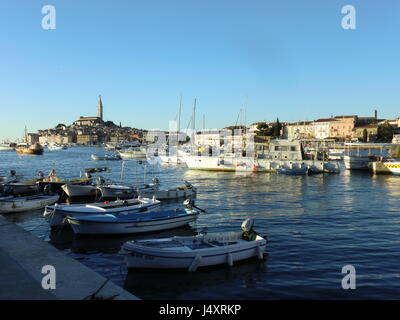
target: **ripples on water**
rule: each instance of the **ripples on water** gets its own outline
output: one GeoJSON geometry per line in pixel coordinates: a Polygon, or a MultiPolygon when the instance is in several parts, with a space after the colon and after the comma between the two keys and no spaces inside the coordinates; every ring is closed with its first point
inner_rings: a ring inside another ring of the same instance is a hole
{"type": "MultiPolygon", "coordinates": [[[[400,298],[400,205],[398,200],[400,195],[400,177],[390,176],[375,176],[368,173],[343,172],[339,175],[290,176],[271,174],[243,174],[190,171],[182,167],[141,165],[134,160],[125,162],[123,178],[124,182],[139,183],[143,181],[145,170],[148,183],[152,177],[157,176],[164,187],[173,187],[182,184],[183,180],[191,181],[198,189],[197,205],[208,210],[207,214],[201,214],[197,222],[188,227],[152,234],[121,237],[77,237],[68,229],[50,231],[47,223],[41,215],[42,210],[6,216],[39,237],[49,241],[59,249],[144,299],[284,299],[288,298],[329,299],[396,299],[400,298]],[[239,230],[241,222],[248,217],[256,218],[255,229],[261,234],[267,234],[269,241],[267,248],[268,256],[265,261],[251,260],[238,263],[232,268],[225,266],[201,269],[194,273],[157,270],[127,270],[118,252],[121,242],[134,238],[190,235],[202,230],[210,232],[239,230]],[[355,266],[357,274],[357,289],[345,291],[341,287],[341,268],[348,263],[355,266]]],[[[121,175],[121,162],[90,161],[90,153],[105,153],[101,148],[71,148],[63,151],[46,151],[43,156],[18,156],[12,152],[0,152],[1,171],[13,169],[29,178],[33,177],[36,171],[41,170],[47,174],[54,167],[62,178],[76,178],[84,168],[106,166],[113,171],[102,176],[119,182],[121,175]]],[[[178,207],[178,203],[167,203],[165,207],[178,207]]]]}

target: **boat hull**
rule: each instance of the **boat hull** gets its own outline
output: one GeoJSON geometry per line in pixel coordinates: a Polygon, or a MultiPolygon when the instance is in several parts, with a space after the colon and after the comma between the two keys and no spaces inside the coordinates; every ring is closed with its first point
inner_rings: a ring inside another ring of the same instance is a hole
{"type": "Polygon", "coordinates": [[[67,217],[67,221],[71,226],[74,233],[79,234],[119,234],[142,233],[171,229],[180,227],[189,224],[197,219],[197,214],[189,214],[187,215],[164,220],[162,221],[145,221],[106,223],[102,222],[88,221],[77,220],[72,217],[67,217]]]}
{"type": "Polygon", "coordinates": [[[9,199],[5,201],[0,201],[0,213],[10,213],[19,212],[44,208],[46,206],[54,203],[59,200],[59,195],[53,195],[51,196],[38,196],[24,197],[20,197],[9,199]]]}
{"type": "Polygon", "coordinates": [[[199,261],[195,267],[202,267],[233,263],[237,261],[245,260],[250,258],[257,257],[262,258],[264,255],[259,253],[264,251],[267,243],[265,239],[254,241],[242,241],[235,245],[206,248],[201,247],[197,250],[192,250],[181,252],[170,250],[158,250],[155,248],[147,248],[140,246],[124,244],[122,248],[122,252],[125,256],[125,261],[128,268],[172,269],[189,269],[196,259],[199,261]]]}
{"type": "Polygon", "coordinates": [[[42,155],[43,153],[43,149],[38,149],[36,150],[24,148],[17,148],[14,150],[18,153],[16,154],[27,155],[42,155]]]}
{"type": "Polygon", "coordinates": [[[345,167],[348,170],[369,170],[372,162],[375,160],[369,157],[358,157],[345,155],[343,159],[345,167]]]}
{"type": "Polygon", "coordinates": [[[100,190],[100,191],[103,198],[131,198],[135,196],[136,195],[136,191],[134,188],[118,186],[101,186],[97,188],[100,190]]]}
{"type": "MultiPolygon", "coordinates": [[[[46,207],[44,214],[44,216],[48,218],[51,227],[61,226],[68,225],[66,218],[68,216],[72,216],[72,215],[77,217],[90,215],[99,214],[99,212],[91,212],[85,211],[85,204],[78,205],[78,210],[81,206],[82,212],[76,210],[70,210],[72,206],[72,208],[76,208],[77,206],[65,205],[46,207]]],[[[138,206],[130,208],[130,212],[134,212],[147,211],[151,210],[159,206],[161,204],[157,201],[153,201],[149,199],[144,203],[136,205],[138,206]]],[[[102,203],[95,203],[91,204],[100,207],[107,208],[108,206],[112,206],[115,202],[108,203],[104,202],[102,203]]],[[[133,200],[129,200],[126,202],[130,203],[138,201],[137,198],[133,200]]]]}
{"type": "Polygon", "coordinates": [[[61,189],[66,193],[68,197],[84,197],[95,196],[97,192],[100,193],[96,186],[88,185],[77,185],[65,184],[61,186],[61,189]]]}
{"type": "Polygon", "coordinates": [[[389,171],[395,175],[400,175],[400,161],[395,161],[397,162],[385,162],[383,163],[384,167],[388,169],[389,171]]]}

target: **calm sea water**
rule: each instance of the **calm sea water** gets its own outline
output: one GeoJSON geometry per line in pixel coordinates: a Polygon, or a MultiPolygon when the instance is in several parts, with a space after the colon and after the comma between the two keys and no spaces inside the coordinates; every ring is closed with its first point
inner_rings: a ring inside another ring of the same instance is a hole
{"type": "MultiPolygon", "coordinates": [[[[51,231],[41,214],[42,210],[6,216],[39,237],[143,299],[389,299],[399,299],[400,293],[400,177],[375,175],[345,171],[338,175],[289,176],[272,174],[240,174],[191,171],[183,167],[143,165],[134,160],[125,162],[121,176],[122,162],[91,161],[91,153],[104,154],[104,150],[99,148],[81,148],[77,147],[61,151],[47,151],[41,156],[19,156],[12,152],[0,152],[0,171],[6,172],[11,169],[31,179],[39,169],[47,174],[54,167],[61,178],[76,178],[84,168],[108,166],[113,172],[102,175],[109,180],[142,183],[146,172],[146,182],[156,175],[164,187],[174,187],[188,180],[198,188],[197,205],[208,210],[206,214],[201,214],[197,222],[188,227],[153,234],[119,237],[100,237],[76,236],[66,228],[51,231]],[[140,270],[127,270],[118,251],[122,242],[130,239],[195,234],[199,231],[215,232],[240,230],[240,223],[247,217],[255,218],[255,228],[259,233],[268,235],[267,257],[265,261],[253,260],[236,263],[234,267],[223,266],[201,269],[194,273],[170,271],[140,270]],[[343,266],[350,264],[356,268],[356,290],[344,290],[341,286],[343,266]]],[[[181,205],[173,202],[163,205],[170,208],[181,205]]]]}

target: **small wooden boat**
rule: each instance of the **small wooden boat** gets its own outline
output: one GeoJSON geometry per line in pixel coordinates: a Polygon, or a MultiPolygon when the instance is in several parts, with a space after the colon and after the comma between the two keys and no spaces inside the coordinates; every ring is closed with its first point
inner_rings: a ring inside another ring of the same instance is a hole
{"type": "Polygon", "coordinates": [[[140,233],[156,231],[170,229],[180,227],[188,224],[196,220],[200,211],[192,207],[186,207],[185,210],[177,209],[175,210],[153,211],[142,213],[132,212],[127,206],[126,209],[119,209],[117,213],[111,213],[112,211],[108,209],[102,209],[104,214],[80,216],[67,216],[67,220],[76,234],[117,234],[140,233]]]}
{"type": "Polygon", "coordinates": [[[71,198],[76,197],[88,197],[95,196],[100,193],[96,185],[90,185],[70,184],[65,184],[61,186],[61,189],[65,192],[67,196],[71,198]]]}
{"type": "Polygon", "coordinates": [[[97,187],[100,191],[103,198],[127,198],[136,197],[140,195],[143,197],[153,197],[154,193],[158,190],[160,184],[156,183],[146,184],[139,186],[132,185],[132,186],[112,184],[104,184],[97,187]]]}
{"type": "Polygon", "coordinates": [[[10,170],[9,175],[1,177],[0,178],[0,184],[5,184],[16,181],[21,177],[17,176],[15,170],[10,170]]]}
{"type": "Polygon", "coordinates": [[[59,226],[67,224],[65,220],[66,217],[72,215],[76,217],[90,215],[96,215],[110,213],[116,214],[128,212],[145,212],[157,207],[161,204],[159,200],[142,198],[140,199],[118,200],[110,202],[108,201],[98,203],[82,204],[72,204],[70,205],[66,204],[50,206],[46,206],[44,216],[48,218],[51,226],[59,226]]]}
{"type": "Polygon", "coordinates": [[[140,196],[147,197],[149,197],[154,196],[156,199],[161,200],[170,200],[184,198],[189,198],[195,196],[197,192],[197,189],[192,185],[188,182],[185,182],[185,185],[174,189],[162,190],[148,190],[144,189],[139,191],[140,196]]]}
{"type": "Polygon", "coordinates": [[[24,143],[16,146],[15,150],[18,154],[25,155],[39,155],[43,154],[44,150],[42,146],[38,143],[35,143],[31,145],[24,143]]]}
{"type": "Polygon", "coordinates": [[[92,178],[88,175],[87,176],[69,180],[61,180],[57,175],[54,169],[52,169],[49,174],[47,178],[45,178],[41,181],[37,182],[38,186],[39,192],[46,191],[53,193],[57,193],[61,195],[63,192],[62,186],[66,184],[81,185],[88,185],[92,182],[92,178]]]}
{"type": "Polygon", "coordinates": [[[227,264],[232,266],[234,262],[254,257],[263,258],[267,240],[257,234],[254,240],[243,240],[243,232],[238,232],[227,232],[207,234],[202,234],[195,236],[190,236],[142,240],[136,240],[125,242],[122,246],[120,253],[125,255],[125,261],[128,268],[153,268],[186,269],[189,271],[194,271],[199,267],[227,264]]]}
{"type": "Polygon", "coordinates": [[[4,189],[2,190],[8,190],[8,192],[13,194],[16,195],[23,194],[34,193],[38,192],[38,186],[35,182],[24,181],[20,182],[12,182],[4,185],[4,189]]]}
{"type": "Polygon", "coordinates": [[[98,161],[102,160],[107,161],[115,161],[120,160],[122,159],[120,155],[119,154],[111,155],[106,154],[105,156],[99,156],[92,154],[91,157],[92,160],[98,161]]]}
{"type": "Polygon", "coordinates": [[[40,194],[38,195],[29,196],[23,197],[7,197],[7,199],[0,200],[0,213],[8,213],[39,209],[43,208],[48,205],[55,203],[59,198],[59,194],[50,194],[52,195],[44,194],[40,194]]]}

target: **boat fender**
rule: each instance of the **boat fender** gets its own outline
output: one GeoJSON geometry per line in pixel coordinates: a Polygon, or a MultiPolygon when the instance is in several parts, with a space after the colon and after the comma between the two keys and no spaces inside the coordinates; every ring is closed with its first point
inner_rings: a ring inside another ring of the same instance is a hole
{"type": "Polygon", "coordinates": [[[258,259],[263,260],[264,252],[263,248],[261,246],[257,246],[257,255],[258,259]]]}
{"type": "Polygon", "coordinates": [[[227,259],[228,265],[232,267],[233,265],[233,257],[231,253],[228,253],[227,255],[227,259]]]}
{"type": "Polygon", "coordinates": [[[202,257],[198,255],[193,259],[193,260],[188,269],[189,272],[193,272],[197,270],[197,268],[200,263],[202,259],[202,257]]]}

